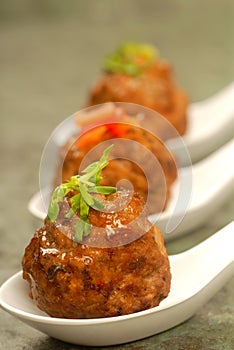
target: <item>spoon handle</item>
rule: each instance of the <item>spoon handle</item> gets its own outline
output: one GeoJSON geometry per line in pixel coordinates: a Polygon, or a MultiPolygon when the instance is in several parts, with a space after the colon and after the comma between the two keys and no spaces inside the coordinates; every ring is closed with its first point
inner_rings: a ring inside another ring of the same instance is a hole
{"type": "MultiPolygon", "coordinates": [[[[205,157],[212,151],[222,145],[233,137],[234,119],[234,82],[213,96],[205,100],[191,104],[188,111],[188,127],[184,139],[189,151],[192,161],[195,162],[205,157]]],[[[186,159],[182,159],[182,164],[186,166],[186,159]]]]}
{"type": "Polygon", "coordinates": [[[232,160],[234,152],[234,140],[228,143],[208,157],[197,163],[192,167],[187,167],[179,169],[179,176],[180,180],[177,201],[170,209],[163,212],[158,220],[157,216],[152,218],[164,233],[165,240],[178,236],[199,226],[209,217],[229,198],[234,185],[234,169],[232,160]],[[189,196],[191,193],[191,199],[189,196]]]}
{"type": "MultiPolygon", "coordinates": [[[[174,306],[165,313],[167,320],[173,319],[174,325],[187,319],[193,315],[203,305],[211,298],[227,283],[234,273],[234,221],[206,240],[191,249],[176,255],[170,256],[171,269],[172,273],[172,284],[170,294],[170,305],[174,306]]],[[[162,301],[161,307],[164,305],[162,301]]]]}
{"type": "Polygon", "coordinates": [[[188,254],[194,256],[192,257],[198,256],[198,261],[202,261],[203,270],[207,267],[203,264],[206,260],[206,264],[212,266],[212,269],[216,270],[217,272],[221,270],[230,264],[234,263],[234,221],[232,221],[219,231],[207,239],[196,246],[187,251],[188,254]]]}
{"type": "Polygon", "coordinates": [[[227,225],[219,231],[204,241],[193,248],[185,252],[185,253],[192,263],[190,267],[196,273],[193,277],[197,278],[197,287],[199,283],[200,286],[205,285],[219,274],[229,266],[230,268],[228,272],[230,278],[234,271],[234,251],[233,247],[234,241],[234,221],[233,221],[227,225]]]}
{"type": "Polygon", "coordinates": [[[233,221],[218,232],[196,246],[184,252],[177,255],[170,256],[170,259],[172,267],[172,275],[180,279],[178,285],[183,285],[183,296],[185,299],[190,296],[200,292],[209,285],[209,294],[214,295],[230,278],[234,272],[234,221],[233,221]]]}
{"type": "Polygon", "coordinates": [[[200,103],[200,107],[209,109],[217,110],[217,109],[221,111],[223,110],[228,111],[232,111],[234,114],[234,82],[233,82],[212,96],[202,101],[198,102],[199,105],[200,103]]]}
{"type": "MultiPolygon", "coordinates": [[[[217,122],[219,127],[222,124],[230,121],[234,116],[234,82],[212,96],[202,101],[194,103],[190,105],[189,114],[195,117],[203,119],[203,123],[207,126],[207,121],[211,122],[210,127],[213,125],[217,127],[217,122]]],[[[196,124],[196,120],[194,120],[194,127],[199,124],[196,124]]]]}
{"type": "Polygon", "coordinates": [[[217,151],[212,154],[208,157],[196,164],[193,168],[193,190],[192,188],[194,194],[192,202],[193,206],[199,205],[205,206],[210,203],[214,206],[215,204],[214,200],[217,200],[217,204],[222,202],[222,200],[226,198],[230,191],[233,187],[234,181],[234,169],[232,160],[234,152],[234,139],[225,145],[217,151]]]}

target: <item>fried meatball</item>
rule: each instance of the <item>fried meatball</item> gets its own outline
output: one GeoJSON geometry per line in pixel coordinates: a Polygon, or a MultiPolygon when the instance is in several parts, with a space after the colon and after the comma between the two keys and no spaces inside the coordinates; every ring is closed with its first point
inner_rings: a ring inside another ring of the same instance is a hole
{"type": "Polygon", "coordinates": [[[149,213],[155,213],[164,210],[169,199],[171,187],[177,177],[177,167],[173,157],[163,142],[152,133],[142,127],[137,123],[135,119],[129,116],[125,116],[122,123],[108,123],[87,131],[84,135],[79,136],[69,139],[66,144],[62,147],[59,155],[58,168],[56,172],[55,186],[67,180],[72,176],[81,173],[86,163],[95,161],[98,157],[99,152],[88,153],[98,145],[108,141],[114,143],[113,139],[120,139],[129,140],[130,142],[117,143],[111,153],[112,159],[107,167],[103,170],[103,177],[102,184],[114,186],[123,179],[130,181],[135,191],[139,192],[148,202],[149,213]],[[89,153],[87,160],[82,167],[82,163],[86,158],[89,153]]]}
{"type": "MultiPolygon", "coordinates": [[[[89,106],[111,101],[114,102],[129,102],[139,104],[150,108],[158,112],[172,124],[181,135],[185,133],[187,122],[187,113],[188,99],[187,95],[184,91],[177,87],[170,64],[163,60],[156,57],[153,61],[137,74],[133,74],[116,70],[110,71],[112,70],[104,71],[103,73],[91,90],[88,99],[87,103],[89,106]]],[[[137,60],[140,54],[136,53],[132,60],[137,60]]]]}
{"type": "MultiPolygon", "coordinates": [[[[29,282],[31,291],[30,295],[35,301],[39,308],[51,316],[65,318],[93,318],[117,316],[136,312],[157,306],[169,294],[171,277],[168,257],[165,249],[162,235],[158,229],[149,223],[145,212],[144,201],[136,192],[129,200],[127,206],[116,212],[106,212],[90,209],[89,219],[92,226],[90,233],[80,244],[72,238],[76,217],[68,221],[65,215],[68,209],[68,199],[60,205],[60,211],[58,219],[53,223],[45,220],[44,226],[37,230],[26,249],[22,262],[23,270],[23,278],[29,282]],[[93,243],[101,240],[101,247],[93,243]],[[148,229],[143,231],[143,226],[148,229]]],[[[108,196],[103,196],[103,200],[110,202],[117,200],[124,203],[130,194],[122,191],[108,196]]]]}

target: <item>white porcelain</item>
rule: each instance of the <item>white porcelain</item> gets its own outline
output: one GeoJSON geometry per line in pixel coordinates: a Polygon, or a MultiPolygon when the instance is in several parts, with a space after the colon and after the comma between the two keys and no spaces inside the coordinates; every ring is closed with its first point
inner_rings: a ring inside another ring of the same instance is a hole
{"type": "Polygon", "coordinates": [[[128,315],[115,317],[94,319],[67,319],[53,318],[48,316],[37,308],[33,301],[28,296],[29,288],[28,283],[22,279],[22,272],[17,273],[2,285],[0,291],[0,301],[2,308],[20,319],[29,325],[52,337],[71,343],[92,346],[104,346],[124,343],[144,338],[169,329],[183,322],[195,314],[197,310],[213,296],[230,278],[234,273],[234,222],[233,222],[203,242],[189,250],[179,254],[169,257],[171,266],[172,278],[171,290],[169,296],[157,307],[144,311],[128,315]]]}
{"type": "MultiPolygon", "coordinates": [[[[148,218],[162,230],[165,240],[173,239],[199,226],[213,213],[218,209],[229,196],[234,186],[234,169],[232,161],[234,152],[234,141],[229,141],[228,143],[205,159],[197,163],[191,167],[180,168],[178,172],[178,179],[173,186],[170,200],[165,211],[160,214],[152,215],[148,218]]],[[[30,200],[28,206],[29,211],[35,216],[41,219],[45,218],[50,196],[51,188],[48,187],[37,193],[30,200]]]]}
{"type": "Polygon", "coordinates": [[[159,214],[151,215],[149,220],[160,228],[164,234],[165,240],[173,239],[200,226],[214,213],[215,213],[230,196],[234,188],[234,168],[233,164],[234,146],[234,139],[206,158],[192,166],[179,169],[178,175],[178,179],[172,189],[172,194],[166,210],[159,214]],[[191,195],[189,199],[189,194],[191,195]]]}
{"type": "MultiPolygon", "coordinates": [[[[200,160],[232,138],[234,134],[234,82],[229,85],[214,95],[202,101],[191,104],[188,110],[188,124],[186,132],[183,138],[193,163],[200,160]]],[[[168,142],[168,146],[178,155],[182,166],[187,166],[188,162],[187,157],[184,157],[183,149],[181,147],[181,143],[173,139],[168,142]]]]}

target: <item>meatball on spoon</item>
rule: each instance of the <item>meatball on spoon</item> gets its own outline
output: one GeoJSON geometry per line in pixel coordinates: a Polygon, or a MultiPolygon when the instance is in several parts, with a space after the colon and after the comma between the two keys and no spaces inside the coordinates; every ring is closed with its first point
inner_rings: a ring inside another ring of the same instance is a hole
{"type": "MultiPolygon", "coordinates": [[[[110,101],[125,101],[135,103],[146,106],[159,113],[166,118],[183,137],[193,162],[200,160],[219,147],[232,137],[234,124],[234,81],[213,96],[198,102],[188,104],[188,93],[178,86],[172,67],[168,61],[161,58],[158,49],[152,45],[133,42],[124,42],[116,50],[105,57],[103,61],[101,75],[88,94],[88,105],[94,105],[110,101]]],[[[183,166],[187,166],[187,160],[181,153],[181,144],[174,140],[170,143],[175,153],[180,156],[180,159],[183,166]]],[[[169,132],[164,139],[175,138],[169,132]]]]}
{"type": "Polygon", "coordinates": [[[171,290],[169,296],[161,302],[160,306],[136,313],[123,316],[95,319],[69,319],[53,318],[48,316],[37,308],[34,302],[28,298],[28,283],[22,279],[22,271],[16,274],[3,284],[0,290],[0,302],[2,307],[25,323],[50,336],[70,343],[94,346],[104,346],[124,343],[144,338],[159,333],[177,325],[191,317],[205,303],[227,282],[234,272],[234,255],[233,248],[234,238],[233,234],[234,226],[233,222],[209,238],[198,245],[185,252],[169,257],[172,275],[172,281],[171,290]]]}
{"type": "MultiPolygon", "coordinates": [[[[222,205],[228,197],[233,187],[234,174],[233,167],[231,160],[233,156],[234,148],[234,142],[231,141],[206,158],[192,166],[178,169],[178,178],[172,188],[171,198],[165,211],[160,214],[151,215],[150,220],[158,226],[164,234],[164,239],[167,240],[173,239],[198,227],[216,210],[222,205]]],[[[47,208],[45,204],[49,202],[49,197],[51,189],[48,187],[37,193],[32,197],[28,205],[29,211],[35,216],[44,220],[47,208]]]]}

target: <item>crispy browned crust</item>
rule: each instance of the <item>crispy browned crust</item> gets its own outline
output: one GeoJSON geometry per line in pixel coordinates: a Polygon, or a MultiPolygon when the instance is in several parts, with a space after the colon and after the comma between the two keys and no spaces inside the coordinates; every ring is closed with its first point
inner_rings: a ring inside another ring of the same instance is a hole
{"type": "Polygon", "coordinates": [[[188,102],[188,97],[186,93],[177,87],[170,66],[167,62],[157,59],[152,67],[137,77],[120,73],[104,73],[94,86],[90,93],[88,101],[88,105],[94,105],[110,101],[115,102],[129,102],[143,105],[156,111],[169,120],[181,135],[185,133],[187,121],[186,122],[186,117],[188,102]]]}
{"type": "MultiPolygon", "coordinates": [[[[155,213],[164,210],[169,199],[171,187],[177,176],[177,167],[174,159],[172,155],[165,146],[164,143],[151,133],[141,128],[131,124],[123,138],[136,141],[132,143],[128,143],[127,149],[125,144],[120,145],[112,150],[111,155],[114,159],[110,161],[109,165],[103,169],[102,174],[103,179],[101,184],[115,186],[119,181],[124,179],[130,181],[135,191],[140,193],[148,203],[149,213],[155,213]],[[148,149],[149,153],[145,152],[145,147],[148,149]],[[126,159],[118,155],[125,155],[126,159]]],[[[99,143],[114,138],[111,133],[106,132],[103,136],[102,140],[90,139],[88,146],[84,149],[79,148],[79,142],[71,140],[61,149],[59,162],[59,171],[56,172],[55,186],[67,180],[72,176],[80,173],[82,169],[81,164],[87,153],[99,143]]],[[[88,158],[90,163],[97,160],[97,155],[96,153],[88,158]]]]}
{"type": "MultiPolygon", "coordinates": [[[[122,246],[105,248],[90,247],[86,244],[93,238],[97,231],[92,231],[83,245],[75,242],[62,233],[60,228],[70,224],[60,217],[59,226],[46,221],[44,226],[37,231],[27,247],[22,261],[23,271],[23,277],[30,283],[31,295],[40,309],[55,317],[74,318],[88,318],[117,316],[136,312],[157,306],[169,293],[171,276],[168,257],[164,246],[163,237],[159,230],[153,226],[143,235],[132,242],[122,246]]],[[[135,195],[126,209],[114,214],[108,214],[91,210],[90,220],[93,225],[99,225],[103,227],[110,226],[123,228],[132,219],[133,211],[136,218],[143,209],[143,201],[139,195],[135,195]]],[[[126,231],[120,229],[119,234],[135,235],[137,233],[130,230],[126,231]]],[[[144,215],[143,223],[146,218],[144,215]]]]}

